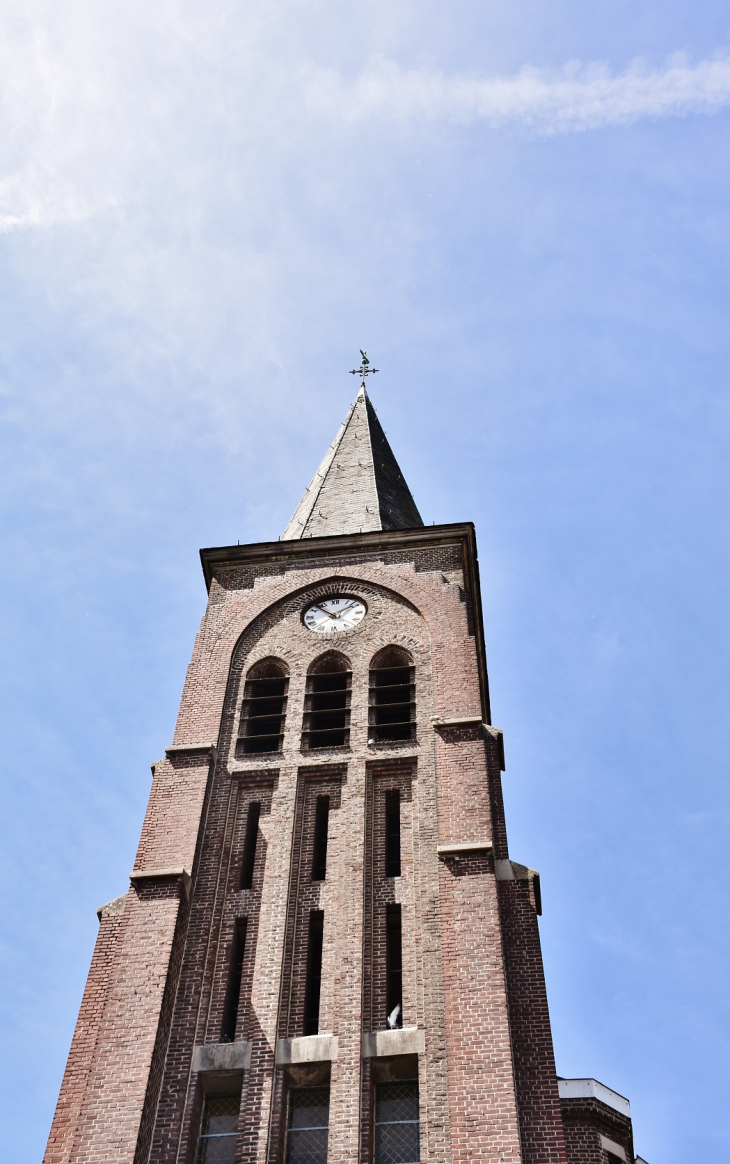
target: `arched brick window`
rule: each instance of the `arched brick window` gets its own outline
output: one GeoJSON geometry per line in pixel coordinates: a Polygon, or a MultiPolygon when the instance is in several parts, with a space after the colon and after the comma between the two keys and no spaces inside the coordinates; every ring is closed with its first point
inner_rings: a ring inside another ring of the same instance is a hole
{"type": "Polygon", "coordinates": [[[288,684],[288,669],[282,661],[277,659],[265,659],[252,667],[246,679],[237,746],[237,754],[263,753],[280,751],[282,746],[286,711],[288,684]]]}
{"type": "Polygon", "coordinates": [[[368,740],[373,743],[415,739],[416,715],[415,688],[415,670],[411,655],[401,647],[390,646],[379,652],[372,660],[370,670],[369,723],[368,740]]]}
{"type": "Polygon", "coordinates": [[[349,742],[351,689],[351,666],[349,660],[338,652],[329,652],[319,658],[310,666],[307,679],[302,740],[302,750],[308,750],[347,746],[349,742]]]}

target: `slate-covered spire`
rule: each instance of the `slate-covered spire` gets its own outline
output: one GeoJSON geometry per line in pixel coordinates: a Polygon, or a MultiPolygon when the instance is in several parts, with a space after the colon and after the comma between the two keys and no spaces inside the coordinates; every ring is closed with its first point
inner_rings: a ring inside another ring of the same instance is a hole
{"type": "Polygon", "coordinates": [[[372,531],[422,527],[423,522],[363,384],[354,402],[282,537],[286,540],[372,531]]]}

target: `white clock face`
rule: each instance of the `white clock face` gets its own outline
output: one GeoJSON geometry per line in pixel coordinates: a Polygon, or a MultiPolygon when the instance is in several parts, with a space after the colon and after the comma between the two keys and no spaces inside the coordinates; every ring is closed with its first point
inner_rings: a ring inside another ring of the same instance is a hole
{"type": "Polygon", "coordinates": [[[356,599],[343,596],[332,596],[311,605],[304,612],[303,619],[305,626],[311,631],[325,635],[335,634],[350,630],[356,626],[366,614],[366,607],[362,602],[356,599]]]}

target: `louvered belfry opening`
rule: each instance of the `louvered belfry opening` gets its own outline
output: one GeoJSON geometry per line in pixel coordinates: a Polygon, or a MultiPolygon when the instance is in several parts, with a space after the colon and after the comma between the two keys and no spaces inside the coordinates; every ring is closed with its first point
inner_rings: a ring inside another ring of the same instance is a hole
{"type": "Polygon", "coordinates": [[[331,652],[319,659],[310,667],[307,682],[302,740],[302,749],[306,751],[318,749],[348,746],[349,742],[351,692],[352,675],[349,662],[344,656],[331,652]]]}
{"type": "Polygon", "coordinates": [[[265,660],[252,668],[246,680],[237,747],[237,755],[280,751],[283,739],[289,678],[285,665],[278,660],[265,660]]]}
{"type": "Polygon", "coordinates": [[[369,742],[374,743],[415,739],[416,715],[415,690],[415,670],[411,656],[403,648],[389,646],[372,660],[370,672],[369,742]]]}

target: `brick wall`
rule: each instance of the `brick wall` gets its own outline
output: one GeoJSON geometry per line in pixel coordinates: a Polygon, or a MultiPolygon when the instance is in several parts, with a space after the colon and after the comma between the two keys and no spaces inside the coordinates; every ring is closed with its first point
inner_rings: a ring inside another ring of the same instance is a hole
{"type": "Polygon", "coordinates": [[[117,950],[125,903],[125,898],[121,897],[99,911],[100,926],[55,1114],[44,1159],[45,1164],[66,1164],[74,1158],[74,1143],[77,1131],[81,1127],[89,1077],[94,1063],[98,1038],[116,968],[117,950]]]}
{"type": "Polygon", "coordinates": [[[538,928],[537,916],[529,880],[499,881],[499,890],[513,1047],[516,1089],[519,1108],[524,1164],[565,1164],[566,1153],[538,928]]]}
{"type": "MultiPolygon", "coordinates": [[[[634,1154],[631,1119],[596,1098],[586,1098],[561,1099],[568,1164],[608,1164],[608,1148],[604,1146],[606,1140],[624,1150],[626,1163],[633,1164],[634,1154]]],[[[613,1155],[621,1155],[614,1151],[613,1155]]]]}
{"type": "Polygon", "coordinates": [[[150,1133],[143,1125],[146,1098],[158,1084],[163,1051],[156,1040],[164,1014],[164,999],[174,987],[174,979],[168,982],[181,908],[185,913],[184,890],[179,879],[170,878],[130,888],[111,949],[108,930],[102,917],[103,935],[98,946],[85,998],[90,1010],[98,1000],[99,1008],[94,1018],[98,1024],[92,1053],[79,1046],[84,1041],[84,1012],[77,1027],[77,1052],[73,1054],[70,1077],[64,1083],[46,1161],[114,1161],[119,1164],[133,1164],[140,1137],[150,1133]],[[76,1087],[84,1060],[87,1067],[82,1098],[76,1087]],[[106,954],[114,953],[111,974],[106,954]],[[62,1142],[64,1155],[57,1150],[62,1142]]]}

